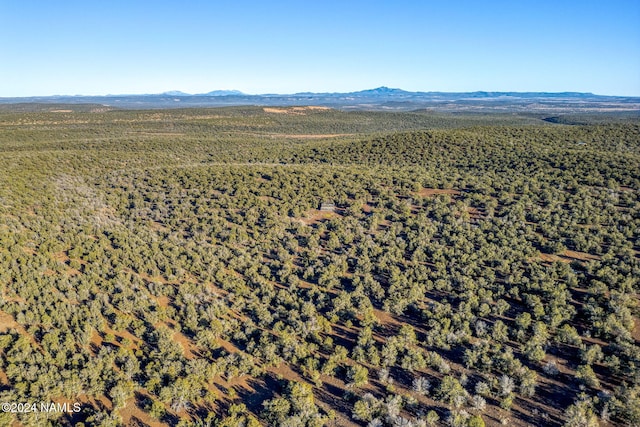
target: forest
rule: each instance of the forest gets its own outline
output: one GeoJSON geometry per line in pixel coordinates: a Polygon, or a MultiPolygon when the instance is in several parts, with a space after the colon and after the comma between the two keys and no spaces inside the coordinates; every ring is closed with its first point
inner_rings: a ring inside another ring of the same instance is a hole
{"type": "Polygon", "coordinates": [[[640,426],[640,115],[550,116],[529,114],[341,111],[322,107],[242,107],[131,111],[79,105],[5,108],[0,111],[0,404],[0,426],[418,427],[433,426],[640,426]],[[72,410],[42,411],[5,410],[4,403],[68,403],[72,410]]]}

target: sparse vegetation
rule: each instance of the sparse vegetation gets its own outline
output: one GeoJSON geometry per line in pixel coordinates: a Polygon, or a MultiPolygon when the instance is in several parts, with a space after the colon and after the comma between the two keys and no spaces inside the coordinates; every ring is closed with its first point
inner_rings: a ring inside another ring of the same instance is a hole
{"type": "Polygon", "coordinates": [[[354,426],[495,425],[506,419],[509,425],[595,425],[604,418],[614,425],[640,424],[639,278],[640,274],[640,123],[632,119],[576,125],[549,123],[530,116],[437,115],[428,112],[380,113],[304,110],[304,114],[275,114],[248,108],[146,111],[0,112],[0,392],[3,402],[81,402],[80,413],[6,414],[1,422],[39,423],[99,425],[354,426]],[[319,211],[325,200],[336,204],[335,212],[319,211]]]}

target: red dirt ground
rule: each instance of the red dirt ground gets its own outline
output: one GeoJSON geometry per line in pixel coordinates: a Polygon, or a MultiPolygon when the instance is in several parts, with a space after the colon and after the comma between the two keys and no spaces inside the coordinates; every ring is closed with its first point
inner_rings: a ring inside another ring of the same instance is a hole
{"type": "Polygon", "coordinates": [[[451,195],[456,195],[460,194],[460,191],[453,189],[442,189],[428,188],[424,188],[412,194],[422,197],[428,197],[436,195],[444,194],[451,195]]]}

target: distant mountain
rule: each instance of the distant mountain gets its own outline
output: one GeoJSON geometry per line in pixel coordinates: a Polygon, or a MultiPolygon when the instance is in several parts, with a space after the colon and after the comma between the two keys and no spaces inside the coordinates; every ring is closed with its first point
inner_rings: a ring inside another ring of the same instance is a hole
{"type": "Polygon", "coordinates": [[[181,91],[177,91],[170,91],[164,92],[161,94],[159,95],[174,96],[192,96],[189,94],[181,91]]]}
{"type": "Polygon", "coordinates": [[[10,98],[0,98],[0,104],[38,103],[45,104],[98,104],[111,108],[142,109],[165,108],[214,107],[251,105],[258,106],[300,106],[311,105],[350,110],[408,111],[419,110],[491,112],[514,112],[543,114],[619,111],[640,112],[640,97],[601,96],[590,93],[568,92],[495,92],[483,91],[454,93],[450,92],[414,92],[383,86],[377,88],[345,93],[321,93],[307,92],[291,94],[269,94],[249,95],[236,90],[216,90],[206,93],[193,95],[178,91],[170,91],[152,95],[65,96],[10,98]]]}
{"type": "Polygon", "coordinates": [[[574,92],[495,92],[477,91],[468,93],[466,95],[471,98],[499,98],[503,97],[526,98],[584,98],[603,97],[592,93],[574,92]]]}
{"type": "Polygon", "coordinates": [[[385,86],[382,86],[377,88],[364,90],[350,93],[351,95],[368,96],[403,96],[419,93],[421,92],[409,92],[401,89],[389,88],[385,86]]]}
{"type": "Polygon", "coordinates": [[[198,96],[239,96],[246,95],[242,92],[237,90],[215,90],[210,92],[202,94],[198,94],[198,96]]]}
{"type": "MultiPolygon", "coordinates": [[[[172,90],[174,91],[169,91],[158,94],[153,94],[149,96],[178,96],[182,97],[187,96],[239,96],[246,95],[242,92],[237,90],[215,90],[210,92],[198,94],[191,94],[176,90],[172,90]]],[[[134,94],[129,96],[135,96],[134,94]]],[[[111,94],[107,96],[112,96],[111,94]]]]}

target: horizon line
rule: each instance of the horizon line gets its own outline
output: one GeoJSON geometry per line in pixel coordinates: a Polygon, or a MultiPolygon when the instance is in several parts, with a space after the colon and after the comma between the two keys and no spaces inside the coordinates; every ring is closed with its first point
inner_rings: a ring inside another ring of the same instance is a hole
{"type": "Polygon", "coordinates": [[[621,95],[599,94],[592,92],[587,92],[571,90],[556,91],[540,90],[480,90],[466,91],[418,90],[414,91],[397,88],[392,88],[384,85],[376,87],[345,92],[346,91],[324,91],[320,92],[310,91],[302,91],[286,93],[271,92],[257,93],[249,93],[234,89],[215,89],[207,92],[197,93],[190,93],[179,90],[171,90],[154,93],[118,93],[96,94],[62,94],[40,95],[0,96],[3,99],[46,98],[67,97],[71,98],[92,97],[111,97],[134,96],[166,96],[183,97],[206,96],[290,96],[311,94],[320,95],[354,94],[379,90],[387,90],[390,92],[403,92],[407,94],[476,94],[480,93],[497,94],[575,94],[596,96],[603,97],[619,97],[623,98],[628,97],[635,98],[640,97],[640,94],[636,95],[621,95]],[[221,94],[214,95],[217,91],[221,94]]]}

